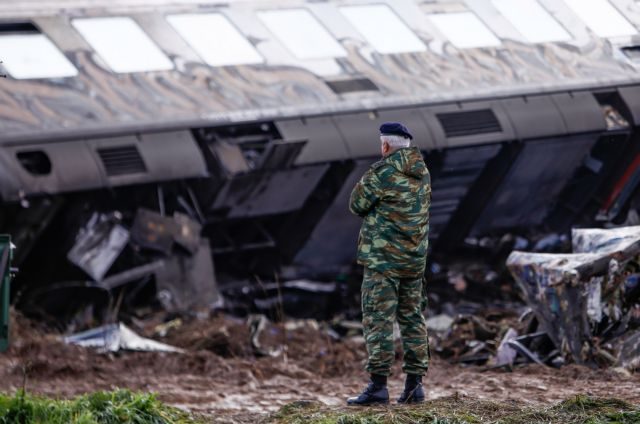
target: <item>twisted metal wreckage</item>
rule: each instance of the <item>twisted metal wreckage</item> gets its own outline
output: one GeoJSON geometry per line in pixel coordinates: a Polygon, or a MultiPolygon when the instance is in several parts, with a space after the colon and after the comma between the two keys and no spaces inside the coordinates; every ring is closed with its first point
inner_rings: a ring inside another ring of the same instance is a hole
{"type": "MultiPolygon", "coordinates": [[[[320,1],[290,0],[218,2],[211,1],[81,0],[25,0],[0,4],[0,39],[7,78],[0,79],[0,232],[10,233],[15,244],[14,263],[21,269],[12,288],[21,309],[68,322],[78,318],[147,308],[152,298],[169,311],[196,313],[219,303],[223,292],[228,310],[269,312],[284,304],[284,313],[327,317],[340,309],[351,275],[360,220],[348,214],[347,197],[356,180],[378,156],[377,127],[384,121],[402,121],[412,130],[431,170],[433,187],[430,233],[434,273],[446,273],[449,264],[471,241],[507,233],[567,232],[572,227],[624,221],[637,208],[640,177],[640,89],[636,39],[640,22],[640,7],[625,0],[600,1],[602,19],[594,23],[584,9],[594,2],[540,0],[522,2],[527,21],[536,19],[539,26],[522,25],[522,17],[504,1],[320,1]],[[367,24],[380,19],[396,32],[401,44],[381,44],[367,24]],[[472,24],[482,36],[469,41],[461,29],[472,24]],[[553,28],[541,37],[535,28],[553,28]],[[195,37],[191,28],[206,28],[195,37]],[[230,43],[214,42],[224,36],[230,43]]],[[[568,338],[572,353],[579,346],[568,338]]]]}
{"type": "Polygon", "coordinates": [[[517,283],[525,295],[525,300],[535,313],[543,330],[551,339],[562,355],[580,364],[606,364],[633,370],[640,367],[640,225],[606,230],[598,229],[577,229],[572,231],[573,254],[557,254],[531,253],[514,251],[509,257],[507,263],[517,283]]]}

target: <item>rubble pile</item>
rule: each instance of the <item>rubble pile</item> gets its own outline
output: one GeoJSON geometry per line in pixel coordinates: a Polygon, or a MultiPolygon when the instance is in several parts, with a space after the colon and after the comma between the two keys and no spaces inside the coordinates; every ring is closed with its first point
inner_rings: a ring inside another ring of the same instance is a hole
{"type": "Polygon", "coordinates": [[[61,325],[71,330],[84,329],[115,321],[120,312],[133,316],[139,315],[136,309],[160,306],[166,312],[178,314],[206,313],[220,302],[209,240],[201,235],[202,227],[196,215],[192,217],[176,211],[171,215],[139,207],[134,213],[106,212],[93,212],[86,220],[79,216],[79,228],[63,262],[47,263],[52,268],[44,278],[36,269],[27,268],[23,277],[32,276],[39,283],[26,285],[17,300],[21,309],[31,316],[61,325]]]}
{"type": "MultiPolygon", "coordinates": [[[[0,356],[0,379],[3,392],[13,392],[25,386],[29,393],[59,398],[70,398],[88,392],[117,388],[158,393],[158,399],[181,408],[216,418],[221,423],[240,422],[232,418],[239,414],[264,413],[276,410],[284,404],[301,399],[316,399],[331,405],[343,405],[345,397],[361,389],[366,377],[363,367],[365,350],[355,322],[337,321],[325,325],[306,320],[289,321],[287,326],[267,321],[258,338],[264,350],[279,350],[285,333],[288,347],[277,356],[258,356],[252,352],[250,320],[240,320],[221,315],[203,319],[181,318],[182,323],[158,315],[141,323],[127,322],[140,335],[183,348],[184,353],[123,351],[103,353],[90,349],[62,343],[60,336],[32,329],[33,323],[24,320],[13,326],[11,350],[0,356]],[[243,345],[243,356],[224,357],[203,346],[191,348],[201,336],[209,337],[221,326],[225,327],[231,344],[243,345]]],[[[559,369],[537,366],[520,367],[509,373],[451,364],[434,354],[427,381],[431,398],[458,396],[509,401],[517,397],[533,403],[548,403],[584,392],[587,387],[591,395],[621,397],[633,402],[640,402],[640,374],[623,376],[611,370],[593,370],[572,364],[559,369]]],[[[389,387],[395,393],[402,389],[403,379],[400,361],[396,361],[389,387]]],[[[255,419],[241,422],[259,422],[255,419]]]]}
{"type": "Polygon", "coordinates": [[[569,363],[612,368],[626,372],[640,368],[640,226],[608,229],[575,229],[570,238],[553,233],[533,241],[516,237],[482,240],[483,251],[500,257],[504,245],[512,245],[517,249],[531,249],[531,252],[511,251],[506,261],[506,268],[502,270],[495,260],[486,260],[487,264],[496,263],[493,271],[489,265],[480,266],[473,259],[463,264],[455,264],[446,272],[444,281],[440,282],[434,297],[438,302],[426,312],[433,314],[427,320],[433,352],[452,362],[490,367],[508,367],[528,363],[559,367],[569,363]],[[524,303],[514,303],[505,295],[504,270],[511,274],[514,294],[519,292],[524,303]],[[500,291],[492,291],[486,286],[501,287],[500,291]]]}
{"type": "Polygon", "coordinates": [[[439,324],[446,315],[437,316],[427,319],[427,325],[430,331],[430,341],[432,352],[452,362],[467,364],[485,365],[496,355],[501,338],[513,327],[523,331],[532,324],[530,317],[521,320],[515,310],[505,309],[487,308],[474,314],[460,314],[453,318],[450,318],[448,326],[439,324]]]}
{"type": "Polygon", "coordinates": [[[361,373],[365,357],[364,344],[356,329],[344,329],[337,323],[333,325],[345,336],[340,338],[336,330],[312,320],[293,320],[275,324],[262,316],[252,316],[247,319],[239,319],[220,314],[207,318],[190,318],[178,323],[174,320],[158,324],[154,316],[147,321],[131,322],[126,341],[132,331],[154,340],[154,345],[120,345],[118,349],[108,349],[112,336],[105,337],[105,346],[91,344],[93,339],[80,336],[99,331],[106,334],[121,325],[111,325],[70,336],[64,336],[39,327],[18,312],[12,311],[11,347],[7,354],[0,358],[0,376],[5,375],[12,380],[45,378],[50,379],[94,375],[106,384],[98,385],[98,389],[109,389],[109,382],[127,374],[131,368],[145,375],[169,376],[183,374],[213,374],[227,378],[229,384],[242,384],[279,375],[295,378],[326,377],[330,378],[361,373]],[[160,344],[178,349],[157,349],[160,344]],[[259,327],[252,325],[257,319],[264,323],[259,327]],[[88,343],[77,343],[77,339],[88,341],[88,343]]]}
{"type": "MultiPolygon", "coordinates": [[[[207,352],[222,358],[295,358],[301,370],[332,376],[361,369],[365,354],[360,325],[356,321],[359,310],[357,272],[353,271],[331,281],[322,281],[292,269],[269,280],[235,280],[220,284],[216,279],[210,251],[198,221],[180,213],[169,216],[140,208],[128,224],[117,214],[94,214],[79,232],[67,258],[89,278],[82,287],[109,292],[108,314],[100,319],[82,319],[91,309],[80,310],[72,324],[64,327],[66,333],[89,329],[67,338],[67,342],[111,350],[132,350],[132,346],[149,346],[186,353],[207,352]],[[123,311],[121,287],[130,285],[132,293],[151,279],[159,307],[139,306],[123,311]],[[136,264],[126,269],[116,260],[124,248],[136,251],[136,264]],[[221,307],[239,318],[214,314],[221,307]]],[[[531,240],[511,235],[467,241],[468,245],[486,254],[452,259],[446,266],[432,260],[428,280],[428,323],[432,353],[455,363],[499,368],[531,363],[558,367],[570,363],[635,370],[640,367],[640,226],[603,230],[574,230],[571,238],[555,233],[531,240]],[[574,253],[549,253],[568,250],[569,245],[574,253]],[[512,251],[514,247],[534,252],[512,251]],[[525,302],[516,301],[519,292],[525,302]]]]}
{"type": "Polygon", "coordinates": [[[234,319],[222,315],[218,315],[208,319],[196,319],[186,322],[181,319],[177,319],[154,326],[146,331],[148,335],[162,340],[171,345],[191,351],[208,351],[225,358],[238,357],[244,358],[251,356],[250,335],[249,329],[244,320],[234,319]]]}

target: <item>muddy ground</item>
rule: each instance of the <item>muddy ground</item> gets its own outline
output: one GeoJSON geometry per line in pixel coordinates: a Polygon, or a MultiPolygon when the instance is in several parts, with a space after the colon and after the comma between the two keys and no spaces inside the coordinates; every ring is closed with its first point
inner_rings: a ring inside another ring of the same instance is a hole
{"type": "MultiPolygon", "coordinates": [[[[255,423],[258,418],[294,400],[315,399],[330,405],[342,405],[346,396],[356,394],[367,380],[362,368],[365,355],[364,346],[358,337],[335,341],[313,323],[301,323],[294,329],[283,331],[281,326],[270,325],[262,336],[263,345],[276,347],[286,341],[287,352],[277,357],[257,357],[250,346],[247,326],[242,321],[221,317],[187,323],[158,339],[187,349],[185,354],[130,352],[104,355],[61,343],[58,337],[35,327],[33,323],[18,317],[12,325],[12,347],[8,353],[0,355],[0,392],[11,392],[23,386],[30,392],[54,396],[67,397],[91,391],[118,388],[158,392],[160,400],[210,417],[212,422],[240,422],[255,423]]],[[[616,397],[638,404],[640,400],[640,374],[627,375],[611,370],[596,370],[570,365],[558,370],[534,365],[517,368],[512,372],[454,365],[435,357],[425,383],[430,399],[459,394],[481,399],[514,400],[531,403],[554,403],[579,393],[603,397],[616,397]]],[[[393,396],[398,395],[403,385],[399,362],[389,385],[393,396]]],[[[148,335],[154,334],[152,329],[142,327],[136,330],[148,335]]]]}

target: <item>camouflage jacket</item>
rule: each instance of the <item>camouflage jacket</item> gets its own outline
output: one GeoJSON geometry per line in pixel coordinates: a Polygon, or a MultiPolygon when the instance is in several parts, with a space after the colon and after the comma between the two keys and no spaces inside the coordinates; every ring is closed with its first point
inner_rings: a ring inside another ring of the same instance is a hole
{"type": "Polygon", "coordinates": [[[350,211],[364,219],[358,242],[358,263],[392,277],[403,278],[421,277],[424,273],[428,243],[429,219],[429,209],[431,198],[431,189],[429,172],[418,148],[413,147],[400,149],[371,166],[354,188],[350,198],[350,211]]]}

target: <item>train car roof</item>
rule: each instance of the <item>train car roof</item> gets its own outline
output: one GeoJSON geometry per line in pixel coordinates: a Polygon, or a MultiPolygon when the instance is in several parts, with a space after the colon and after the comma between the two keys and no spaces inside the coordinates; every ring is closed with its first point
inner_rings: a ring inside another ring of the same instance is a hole
{"type": "Polygon", "coordinates": [[[0,4],[0,55],[7,78],[0,79],[0,141],[4,144],[155,129],[221,125],[229,123],[414,106],[493,97],[569,91],[587,88],[638,84],[640,7],[632,0],[481,0],[453,1],[375,0],[312,1],[296,0],[179,1],[123,0],[22,0],[0,4]]]}

